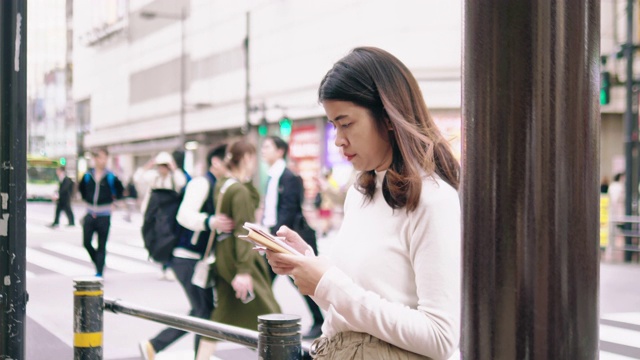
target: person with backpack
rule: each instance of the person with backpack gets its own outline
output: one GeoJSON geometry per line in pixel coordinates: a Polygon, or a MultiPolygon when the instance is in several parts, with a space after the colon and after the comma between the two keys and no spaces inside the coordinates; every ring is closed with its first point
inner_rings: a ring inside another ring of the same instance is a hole
{"type": "Polygon", "coordinates": [[[93,153],[94,168],[88,170],[84,175],[79,183],[78,190],[87,206],[87,213],[82,220],[83,230],[83,244],[96,268],[96,277],[102,277],[105,265],[106,251],[106,245],[109,232],[112,207],[115,201],[123,198],[123,185],[116,175],[109,171],[106,167],[108,160],[108,151],[105,149],[100,149],[93,153]],[[97,233],[98,241],[98,247],[94,248],[92,244],[93,233],[97,233]]]}
{"type": "Polygon", "coordinates": [[[176,166],[171,155],[166,152],[160,152],[157,156],[148,162],[143,168],[138,170],[134,175],[135,183],[145,183],[147,190],[141,204],[141,210],[143,217],[142,236],[147,250],[151,259],[162,264],[162,280],[171,280],[175,279],[169,267],[172,252],[177,243],[179,228],[176,220],[176,216],[187,180],[183,173],[176,166]]]}
{"type": "MultiPolygon", "coordinates": [[[[173,248],[171,266],[189,301],[191,309],[188,315],[208,320],[214,308],[213,293],[213,288],[202,288],[193,284],[192,279],[196,263],[203,258],[212,231],[229,232],[234,229],[234,222],[227,216],[215,214],[215,206],[214,191],[218,178],[226,177],[228,173],[224,160],[226,149],[226,143],[212,149],[207,156],[208,171],[204,176],[194,178],[188,182],[176,216],[177,221],[182,228],[179,235],[178,244],[173,248]]],[[[156,354],[164,349],[184,335],[185,331],[169,327],[162,331],[150,340],[140,341],[139,346],[143,359],[147,360],[154,359],[156,354]]],[[[200,344],[200,336],[196,334],[194,348],[197,354],[200,344]]]]}

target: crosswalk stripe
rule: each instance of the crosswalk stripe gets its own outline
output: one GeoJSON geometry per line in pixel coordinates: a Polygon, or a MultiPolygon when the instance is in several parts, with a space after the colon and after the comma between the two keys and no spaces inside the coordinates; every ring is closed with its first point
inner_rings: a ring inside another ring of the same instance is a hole
{"type": "Polygon", "coordinates": [[[636,358],[633,358],[617,354],[604,351],[600,351],[599,354],[599,359],[602,360],[632,360],[636,358]]]}
{"type": "Polygon", "coordinates": [[[640,345],[640,332],[607,325],[600,325],[600,340],[622,345],[628,346],[634,348],[640,345]]]}
{"type": "Polygon", "coordinates": [[[26,275],[27,279],[31,279],[36,277],[35,273],[34,273],[30,271],[26,271],[26,275]]]}
{"type": "Polygon", "coordinates": [[[147,250],[138,246],[123,245],[123,244],[112,242],[107,242],[107,252],[125,256],[133,258],[144,261],[148,261],[148,254],[147,250]]]}
{"type": "MultiPolygon", "coordinates": [[[[107,254],[106,263],[106,268],[116,270],[127,273],[145,273],[156,272],[158,271],[157,267],[150,264],[145,264],[116,255],[112,254],[107,254]]],[[[50,251],[54,252],[77,259],[85,261],[90,261],[89,256],[85,249],[77,246],[63,243],[48,243],[41,246],[50,251]]]]}
{"type": "Polygon", "coordinates": [[[630,312],[628,313],[617,313],[602,315],[600,319],[610,320],[619,322],[624,323],[640,326],[640,312],[630,312]]]}
{"type": "Polygon", "coordinates": [[[92,274],[96,271],[92,267],[88,267],[80,265],[74,262],[68,261],[55,256],[38,251],[31,248],[26,248],[27,261],[36,265],[42,268],[50,270],[65,275],[70,276],[85,275],[92,274]]]}

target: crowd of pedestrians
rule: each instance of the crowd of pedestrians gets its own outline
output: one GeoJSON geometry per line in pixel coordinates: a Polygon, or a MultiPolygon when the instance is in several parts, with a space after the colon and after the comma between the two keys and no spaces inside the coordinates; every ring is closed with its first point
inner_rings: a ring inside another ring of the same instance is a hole
{"type": "MultiPolygon", "coordinates": [[[[244,138],[215,145],[207,155],[207,174],[192,179],[184,170],[180,153],[161,152],[135,173],[125,187],[114,173],[107,169],[108,151],[100,148],[93,153],[93,167],[78,180],[77,188],[88,210],[82,220],[84,245],[96,268],[96,276],[104,277],[107,239],[114,204],[128,197],[132,184],[144,184],[137,201],[145,220],[142,231],[149,256],[177,278],[189,302],[191,316],[256,330],[258,315],[281,312],[271,287],[277,274],[293,280],[313,317],[313,325],[302,337],[313,340],[312,355],[320,359],[449,359],[456,353],[459,341],[460,317],[460,242],[459,165],[429,113],[416,80],[400,60],[378,48],[357,48],[340,60],[327,72],[319,88],[319,100],[336,132],[335,144],[358,173],[346,190],[338,185],[328,168],[310,185],[318,190],[316,230],[325,236],[334,229],[334,210],[344,208],[344,216],[333,241],[339,245],[329,254],[318,254],[316,233],[303,214],[304,187],[302,178],[287,166],[288,143],[274,135],[262,139],[260,149],[244,138]],[[305,256],[258,252],[240,236],[245,234],[244,222],[258,223],[267,231],[282,238],[305,256]],[[260,190],[252,183],[258,169],[258,151],[268,169],[266,186],[260,190]],[[210,264],[207,281],[196,280],[201,264],[210,264]],[[154,246],[154,240],[171,246],[166,258],[154,246]],[[176,223],[169,230],[157,231],[157,226],[176,223]],[[171,221],[158,221],[159,215],[172,217],[171,221]],[[95,232],[98,238],[97,249],[91,244],[95,232]],[[157,211],[172,205],[176,210],[157,211]]],[[[139,343],[143,359],[152,359],[186,333],[170,327],[139,343]]],[[[59,175],[61,182],[54,226],[58,226],[60,212],[66,211],[70,226],[75,223],[67,197],[68,183],[61,168],[59,175]]],[[[216,349],[216,340],[195,336],[194,351],[195,359],[209,359],[216,349]]]]}

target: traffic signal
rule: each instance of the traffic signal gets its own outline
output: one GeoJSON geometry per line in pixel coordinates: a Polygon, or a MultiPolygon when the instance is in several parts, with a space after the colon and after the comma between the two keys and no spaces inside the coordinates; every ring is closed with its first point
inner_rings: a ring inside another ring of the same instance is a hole
{"type": "Polygon", "coordinates": [[[66,164],[66,159],[65,157],[61,157],[59,160],[59,164],[62,166],[65,166],[66,164]]]}
{"type": "Polygon", "coordinates": [[[288,117],[284,117],[279,121],[280,127],[280,132],[281,136],[285,137],[289,137],[292,131],[292,121],[288,117]]]}
{"type": "Polygon", "coordinates": [[[258,127],[258,132],[259,136],[264,137],[268,134],[268,124],[265,118],[264,117],[261,121],[261,122],[258,127]]]}
{"type": "Polygon", "coordinates": [[[610,103],[610,96],[611,80],[611,76],[609,72],[605,71],[600,73],[600,103],[601,105],[605,105],[610,103]]]}

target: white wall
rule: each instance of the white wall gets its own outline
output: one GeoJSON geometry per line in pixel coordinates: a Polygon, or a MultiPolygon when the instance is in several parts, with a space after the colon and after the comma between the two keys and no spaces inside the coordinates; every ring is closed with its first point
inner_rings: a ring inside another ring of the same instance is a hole
{"type": "MultiPolygon", "coordinates": [[[[395,55],[412,69],[420,81],[428,105],[433,108],[460,108],[461,28],[461,3],[456,1],[423,0],[373,1],[353,0],[298,1],[293,0],[229,1],[191,0],[191,14],[186,24],[186,48],[193,62],[240,46],[244,40],[246,27],[246,10],[251,8],[250,41],[251,92],[254,105],[264,102],[288,107],[287,114],[293,118],[323,115],[317,103],[317,89],[319,82],[332,65],[354,47],[364,45],[382,47],[395,55]]],[[[117,44],[91,48],[75,46],[74,97],[77,101],[91,96],[92,130],[85,139],[88,146],[115,144],[177,135],[179,128],[179,93],[129,105],[129,75],[176,58],[180,52],[180,23],[176,22],[135,42],[122,41],[117,44]]],[[[211,103],[213,107],[203,110],[189,111],[186,120],[187,134],[242,126],[244,122],[245,73],[242,67],[224,74],[193,81],[186,96],[186,103],[211,103]]],[[[90,2],[75,1],[75,17],[81,23],[84,14],[91,11],[90,2]]],[[[148,3],[132,1],[131,11],[138,10],[148,3]]],[[[274,120],[281,115],[282,109],[268,113],[274,120]]],[[[255,123],[261,114],[254,114],[252,118],[255,123]]]]}

